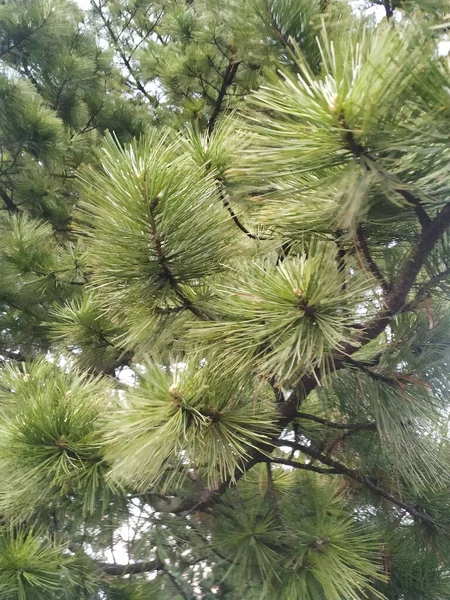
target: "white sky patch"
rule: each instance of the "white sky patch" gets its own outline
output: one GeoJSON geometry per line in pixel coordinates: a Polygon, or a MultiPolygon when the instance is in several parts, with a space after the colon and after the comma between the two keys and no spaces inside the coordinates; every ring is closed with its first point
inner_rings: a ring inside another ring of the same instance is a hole
{"type": "Polygon", "coordinates": [[[448,41],[443,41],[439,43],[438,49],[439,55],[444,56],[448,55],[450,52],[450,40],[446,40],[448,41]]]}
{"type": "Polygon", "coordinates": [[[76,4],[82,9],[87,11],[88,10],[91,8],[90,0],[75,0],[76,4]]]}

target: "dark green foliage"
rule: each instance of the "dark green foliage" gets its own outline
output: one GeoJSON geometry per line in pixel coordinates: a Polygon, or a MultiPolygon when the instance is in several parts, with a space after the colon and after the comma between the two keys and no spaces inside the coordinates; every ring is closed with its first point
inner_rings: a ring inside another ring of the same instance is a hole
{"type": "Polygon", "coordinates": [[[213,600],[445,600],[450,596],[449,408],[450,326],[449,165],[450,89],[448,1],[378,1],[359,9],[344,0],[91,0],[88,9],[66,0],[5,0],[0,9],[0,595],[4,600],[213,600]]]}

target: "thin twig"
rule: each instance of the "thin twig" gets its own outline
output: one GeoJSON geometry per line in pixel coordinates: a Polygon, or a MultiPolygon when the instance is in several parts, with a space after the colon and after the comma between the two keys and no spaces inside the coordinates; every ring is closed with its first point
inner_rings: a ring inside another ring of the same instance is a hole
{"type": "MultiPolygon", "coordinates": [[[[316,459],[332,468],[332,471],[322,470],[326,474],[340,474],[348,477],[358,482],[367,488],[408,512],[411,516],[415,517],[428,525],[438,526],[438,525],[432,517],[420,511],[417,507],[407,503],[379,486],[375,479],[366,476],[353,469],[349,468],[342,463],[328,456],[323,455],[312,447],[301,444],[295,444],[295,449],[303,453],[316,459]]],[[[283,440],[281,445],[287,445],[292,446],[292,442],[283,440]]],[[[303,468],[302,463],[297,463],[300,467],[293,464],[296,468],[303,468]]]]}

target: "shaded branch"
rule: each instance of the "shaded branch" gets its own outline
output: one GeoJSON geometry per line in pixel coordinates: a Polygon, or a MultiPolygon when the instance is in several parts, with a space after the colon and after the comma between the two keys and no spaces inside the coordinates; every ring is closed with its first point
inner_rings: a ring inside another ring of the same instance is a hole
{"type": "Polygon", "coordinates": [[[26,362],[26,357],[20,352],[16,352],[8,350],[0,350],[0,356],[9,361],[26,362]]]}
{"type": "Polygon", "coordinates": [[[153,213],[157,206],[159,201],[157,197],[150,203],[150,215],[151,219],[149,225],[149,233],[154,246],[160,268],[161,268],[162,274],[173,290],[176,295],[182,303],[185,308],[201,319],[207,318],[205,314],[194,305],[181,289],[176,279],[169,266],[169,263],[165,253],[163,241],[160,236],[156,228],[156,220],[153,213]]]}
{"type": "Polygon", "coordinates": [[[275,16],[269,3],[268,0],[264,0],[264,5],[265,9],[270,21],[270,24],[275,34],[279,39],[282,43],[290,56],[295,60],[296,58],[296,51],[294,46],[290,38],[285,36],[280,28],[275,16]]]}
{"type": "MultiPolygon", "coordinates": [[[[414,283],[416,278],[433,248],[437,242],[450,225],[450,204],[447,204],[427,228],[423,229],[417,244],[404,260],[402,265],[396,278],[396,282],[385,299],[385,307],[380,312],[367,326],[359,341],[364,340],[365,343],[376,338],[385,328],[393,317],[401,310],[414,283]]],[[[354,350],[349,353],[354,353],[354,350]]]]}
{"type": "MultiPolygon", "coordinates": [[[[344,138],[347,148],[359,162],[364,156],[375,165],[377,165],[377,161],[355,138],[353,131],[348,127],[343,113],[337,118],[344,131],[344,138]]],[[[413,208],[423,229],[429,226],[432,221],[421,204],[421,200],[408,190],[403,188],[400,182],[394,189],[394,191],[403,197],[413,208]]],[[[364,165],[367,171],[372,170],[366,162],[364,165]]],[[[377,171],[383,174],[383,171],[377,171]]]]}
{"type": "Polygon", "coordinates": [[[7,209],[10,213],[16,213],[20,211],[6,190],[1,186],[0,187],[0,196],[4,203],[7,209]]]}
{"type": "Polygon", "coordinates": [[[383,7],[384,5],[387,20],[388,20],[394,15],[392,6],[391,8],[390,0],[383,0],[383,7]]]}
{"type": "MultiPolygon", "coordinates": [[[[151,104],[156,105],[157,103],[156,99],[148,93],[138,76],[131,62],[130,57],[128,57],[123,50],[119,39],[116,35],[109,19],[105,15],[102,9],[103,8],[101,4],[97,5],[95,0],[91,0],[91,4],[100,17],[113,43],[115,49],[134,81],[134,85],[151,104]]],[[[151,29],[148,33],[148,36],[155,29],[162,17],[158,16],[151,29]]]]}
{"type": "Polygon", "coordinates": [[[423,228],[427,227],[432,221],[432,220],[428,215],[422,205],[420,199],[407,190],[399,188],[398,187],[395,191],[405,199],[408,203],[408,204],[412,205],[417,216],[420,224],[423,228]]]}
{"type": "Polygon", "coordinates": [[[224,206],[230,215],[233,221],[238,228],[246,235],[251,239],[255,240],[259,240],[261,241],[266,240],[269,238],[259,236],[251,232],[241,223],[239,218],[234,211],[228,199],[224,189],[221,186],[220,195],[221,199],[224,206]]]}
{"type": "Polygon", "coordinates": [[[163,564],[161,569],[170,580],[180,596],[186,600],[190,600],[188,595],[187,595],[185,591],[171,571],[163,564]]]}
{"type": "Polygon", "coordinates": [[[417,296],[419,297],[425,293],[427,287],[432,286],[440,282],[450,276],[450,266],[448,268],[426,281],[424,282],[420,282],[419,286],[419,290],[417,296]]]}
{"type": "Polygon", "coordinates": [[[218,117],[221,111],[224,100],[228,89],[233,82],[241,61],[236,61],[232,58],[230,58],[224,75],[222,85],[219,92],[211,115],[208,121],[207,130],[209,135],[211,135],[214,129],[218,117]]]}
{"type": "Polygon", "coordinates": [[[334,469],[318,467],[312,464],[302,463],[297,462],[290,459],[277,458],[271,457],[269,462],[273,463],[292,467],[297,469],[310,471],[315,472],[321,474],[341,474],[334,469]]]}
{"type": "Polygon", "coordinates": [[[395,386],[398,382],[395,378],[386,376],[371,370],[365,362],[353,360],[349,356],[345,362],[350,366],[352,366],[361,371],[367,375],[372,379],[379,382],[384,383],[390,386],[395,386]]]}
{"type": "Polygon", "coordinates": [[[363,258],[369,269],[372,274],[379,283],[385,295],[389,292],[389,286],[377,264],[374,261],[369,248],[361,225],[357,228],[356,237],[356,243],[358,251],[362,254],[363,258]]]}

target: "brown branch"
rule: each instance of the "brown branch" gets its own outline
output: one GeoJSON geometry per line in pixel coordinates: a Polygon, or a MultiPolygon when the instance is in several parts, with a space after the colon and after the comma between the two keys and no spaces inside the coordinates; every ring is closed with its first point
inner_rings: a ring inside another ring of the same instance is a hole
{"type": "MultiPolygon", "coordinates": [[[[376,338],[385,328],[394,316],[400,312],[414,283],[416,278],[433,248],[440,238],[450,225],[450,204],[447,204],[427,228],[423,229],[417,244],[405,259],[396,278],[396,282],[385,299],[385,307],[380,312],[368,325],[365,329],[359,341],[367,342],[376,338]]],[[[347,348],[351,354],[354,352],[347,348]]]]}
{"type": "Polygon", "coordinates": [[[398,188],[394,190],[405,199],[408,203],[408,204],[412,205],[417,216],[420,224],[423,228],[427,227],[433,221],[426,212],[422,205],[420,200],[414,195],[409,191],[401,188],[398,188]]]}

